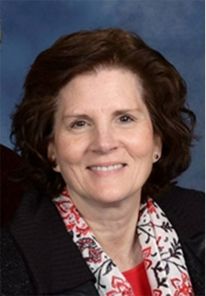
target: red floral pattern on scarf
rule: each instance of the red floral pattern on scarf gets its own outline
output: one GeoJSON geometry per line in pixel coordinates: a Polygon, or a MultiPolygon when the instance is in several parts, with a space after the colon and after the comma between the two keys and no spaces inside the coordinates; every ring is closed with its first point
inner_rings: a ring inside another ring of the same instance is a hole
{"type": "Polygon", "coordinates": [[[106,293],[106,296],[118,296],[116,295],[123,296],[121,295],[128,296],[132,296],[134,295],[132,290],[130,286],[126,281],[122,281],[122,278],[119,278],[115,276],[112,276],[112,288],[114,288],[114,289],[106,293]]]}
{"type": "MultiPolygon", "coordinates": [[[[146,270],[153,296],[163,296],[167,295],[176,296],[189,296],[193,295],[192,287],[185,263],[183,253],[176,233],[166,216],[155,202],[150,198],[146,203],[142,204],[139,215],[139,220],[137,224],[137,231],[143,255],[146,270]]],[[[131,286],[124,276],[108,255],[104,252],[91,230],[78,211],[72,201],[67,191],[65,191],[59,196],[53,200],[63,220],[68,231],[71,235],[75,244],[76,244],[91,271],[96,278],[96,287],[100,296],[134,296],[131,286]]]]}

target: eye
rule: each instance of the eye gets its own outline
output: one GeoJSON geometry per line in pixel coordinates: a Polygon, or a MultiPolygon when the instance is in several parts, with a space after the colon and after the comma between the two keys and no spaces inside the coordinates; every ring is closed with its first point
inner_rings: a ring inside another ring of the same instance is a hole
{"type": "Polygon", "coordinates": [[[123,123],[129,123],[134,121],[134,119],[131,115],[125,114],[119,117],[119,121],[123,123]]]}
{"type": "Polygon", "coordinates": [[[73,122],[72,122],[70,126],[70,128],[75,129],[80,129],[88,125],[88,123],[84,120],[77,120],[73,122]]]}

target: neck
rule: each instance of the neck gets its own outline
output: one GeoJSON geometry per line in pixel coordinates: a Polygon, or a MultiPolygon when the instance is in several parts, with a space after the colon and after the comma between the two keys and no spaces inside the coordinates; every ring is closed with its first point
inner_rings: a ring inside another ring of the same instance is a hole
{"type": "Polygon", "coordinates": [[[105,204],[96,202],[89,202],[72,195],[71,190],[70,192],[76,206],[92,230],[96,238],[104,250],[117,265],[122,272],[135,266],[142,261],[141,250],[136,233],[136,226],[138,218],[140,203],[140,196],[130,197],[130,199],[126,199],[119,202],[110,204],[110,203],[105,204]]]}

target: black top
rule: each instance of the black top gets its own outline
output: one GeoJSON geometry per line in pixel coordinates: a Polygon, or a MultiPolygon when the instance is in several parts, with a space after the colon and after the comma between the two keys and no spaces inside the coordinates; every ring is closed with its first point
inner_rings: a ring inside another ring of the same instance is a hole
{"type": "MultiPolygon", "coordinates": [[[[15,218],[9,227],[3,231],[2,266],[3,271],[2,276],[3,284],[2,289],[3,295],[59,295],[88,296],[99,295],[94,286],[95,279],[88,268],[79,251],[66,230],[62,220],[56,208],[47,196],[43,196],[37,192],[34,191],[25,195],[18,210],[15,218]]],[[[178,233],[194,288],[196,296],[204,295],[204,240],[203,236],[204,230],[204,198],[202,193],[197,191],[184,189],[177,187],[171,187],[168,191],[156,198],[157,202],[164,211],[178,233]]]]}

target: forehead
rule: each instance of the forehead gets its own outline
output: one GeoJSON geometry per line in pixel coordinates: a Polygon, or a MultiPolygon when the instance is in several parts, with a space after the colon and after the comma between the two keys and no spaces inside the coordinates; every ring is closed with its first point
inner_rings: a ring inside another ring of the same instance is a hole
{"type": "Polygon", "coordinates": [[[88,109],[100,107],[105,109],[119,106],[127,108],[130,107],[144,104],[143,99],[143,93],[142,84],[140,78],[135,74],[129,70],[124,69],[120,68],[105,68],[103,69],[99,69],[95,71],[81,74],[72,79],[69,83],[62,88],[59,94],[58,98],[58,102],[59,108],[63,110],[68,109],[88,108],[88,109]]]}

